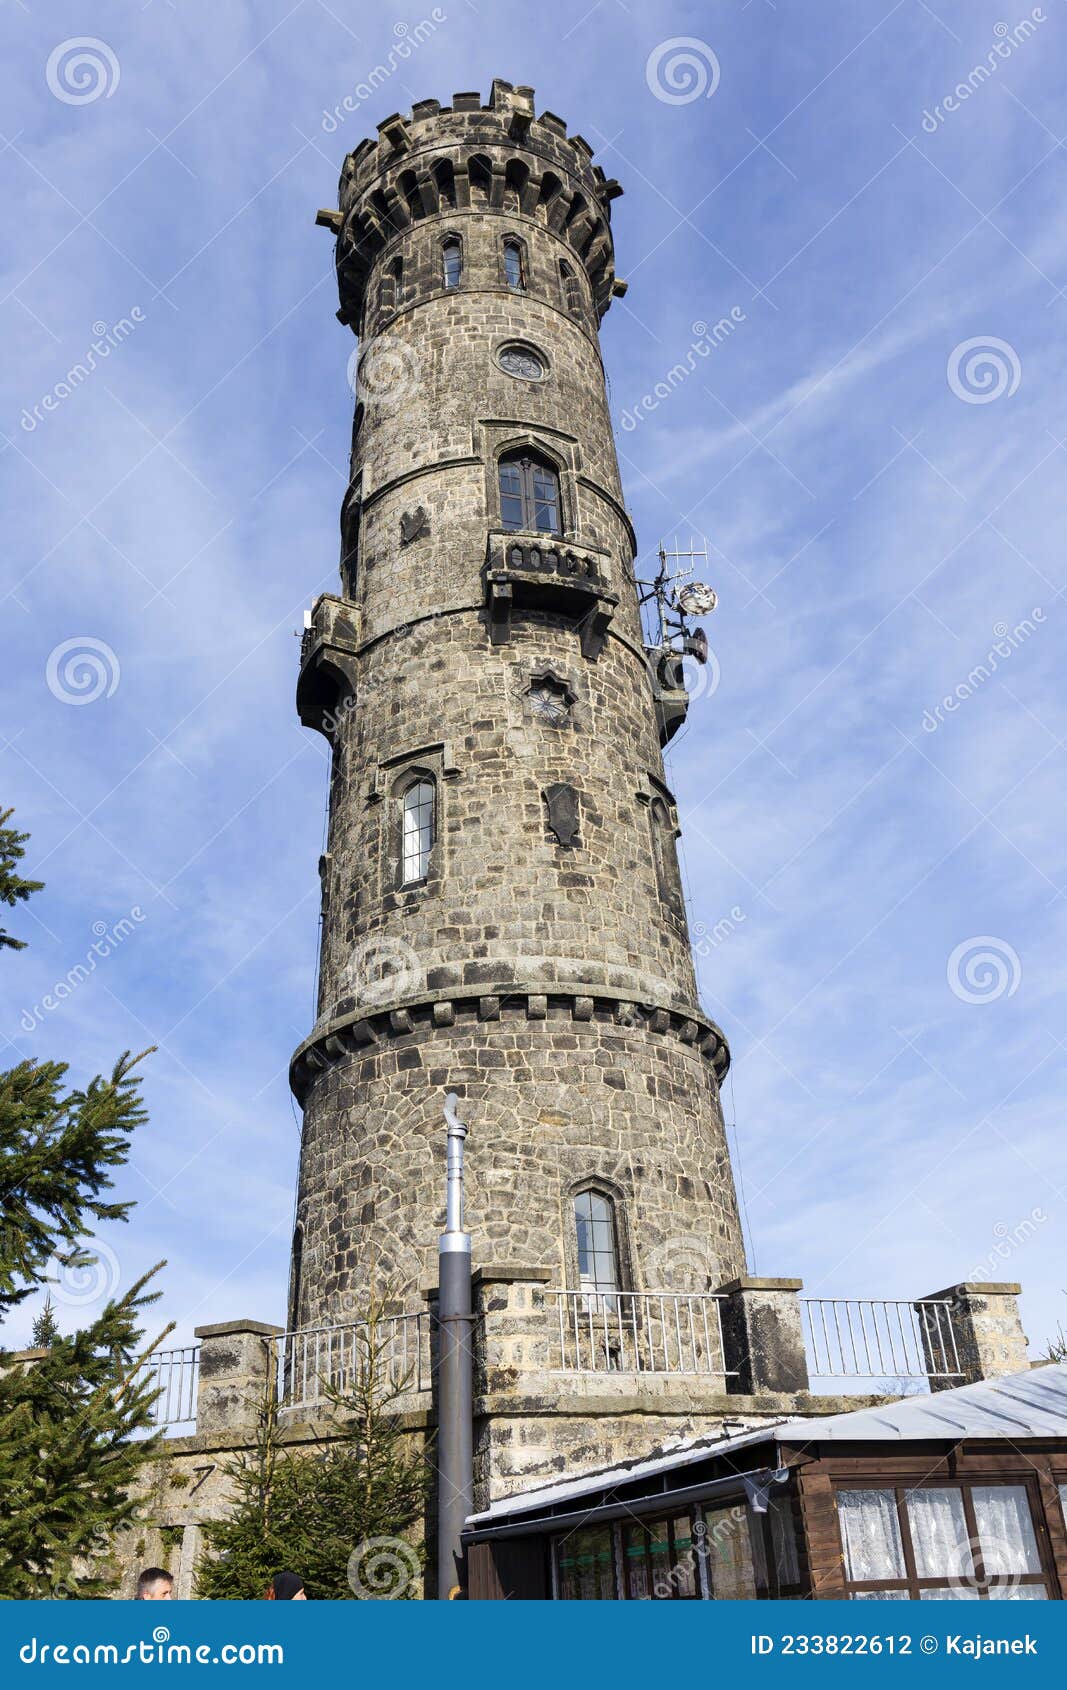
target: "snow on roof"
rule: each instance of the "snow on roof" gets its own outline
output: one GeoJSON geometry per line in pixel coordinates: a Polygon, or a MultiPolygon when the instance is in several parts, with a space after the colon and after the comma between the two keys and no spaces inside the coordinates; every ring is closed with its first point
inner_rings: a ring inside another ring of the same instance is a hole
{"type": "Polygon", "coordinates": [[[580,1497],[677,1470],[715,1456],[727,1456],[759,1443],[886,1442],[1009,1438],[1013,1441],[1034,1437],[1067,1437],[1067,1364],[1056,1364],[880,1405],[813,1418],[773,1420],[732,1437],[693,1440],[645,1461],[627,1462],[499,1499],[487,1510],[469,1518],[469,1526],[490,1524],[503,1518],[549,1508],[580,1497]]]}

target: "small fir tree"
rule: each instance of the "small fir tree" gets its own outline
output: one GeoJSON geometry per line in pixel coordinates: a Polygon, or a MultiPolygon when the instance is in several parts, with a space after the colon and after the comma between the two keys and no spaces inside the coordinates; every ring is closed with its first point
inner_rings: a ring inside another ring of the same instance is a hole
{"type": "MultiPolygon", "coordinates": [[[[155,1268],[81,1331],[60,1335],[49,1300],[33,1329],[35,1345],[49,1352],[28,1364],[0,1350],[0,1599],[103,1595],[113,1583],[104,1557],[112,1535],[136,1516],[135,1489],[158,1452],[158,1435],[151,1435],[156,1387],[143,1369],[142,1314],[159,1294],[146,1290],[155,1268]]],[[[64,1090],[65,1064],[25,1061],[0,1076],[0,1323],[15,1305],[44,1288],[59,1270],[90,1267],[95,1259],[88,1244],[99,1221],[125,1219],[132,1205],[107,1199],[113,1173],[128,1158],[131,1133],[145,1120],[135,1059],[125,1054],[107,1079],[97,1076],[84,1090],[64,1090]]],[[[15,873],[26,836],[6,827],[11,811],[0,812],[0,901],[13,906],[39,887],[15,873]]],[[[0,945],[20,950],[21,944],[0,932],[0,945]]]]}
{"type": "Polygon", "coordinates": [[[43,1308],[34,1321],[32,1329],[31,1342],[33,1348],[51,1348],[59,1332],[53,1304],[49,1293],[43,1308]]]}
{"type": "Polygon", "coordinates": [[[227,1519],[204,1526],[207,1552],[198,1574],[198,1595],[213,1599],[248,1599],[262,1596],[273,1573],[286,1568],[302,1576],[310,1596],[320,1599],[391,1598],[411,1599],[419,1596],[424,1553],[407,1535],[424,1516],[430,1471],[424,1454],[413,1448],[396,1407],[411,1378],[395,1376],[390,1365],[390,1342],[378,1304],[353,1335],[354,1364],[342,1381],[322,1380],[332,1410],[337,1439],[320,1452],[302,1453],[286,1445],[279,1434],[276,1393],[272,1389],[262,1411],[255,1449],[226,1467],[234,1498],[227,1519]]]}

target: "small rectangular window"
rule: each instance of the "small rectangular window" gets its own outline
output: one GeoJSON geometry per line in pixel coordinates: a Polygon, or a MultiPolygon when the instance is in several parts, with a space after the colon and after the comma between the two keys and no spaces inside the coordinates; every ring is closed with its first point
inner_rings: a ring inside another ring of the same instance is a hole
{"type": "Polygon", "coordinates": [[[558,1597],[562,1600],[615,1600],[617,1596],[613,1532],[611,1525],[578,1530],[555,1540],[554,1548],[558,1581],[558,1597]]]}
{"type": "Polygon", "coordinates": [[[450,239],[443,244],[442,251],[443,273],[444,286],[449,289],[459,288],[462,272],[462,252],[460,243],[458,239],[450,239]]]}
{"type": "Polygon", "coordinates": [[[526,287],[524,257],[522,248],[518,240],[505,240],[504,247],[505,277],[509,288],[522,292],[526,287]]]}

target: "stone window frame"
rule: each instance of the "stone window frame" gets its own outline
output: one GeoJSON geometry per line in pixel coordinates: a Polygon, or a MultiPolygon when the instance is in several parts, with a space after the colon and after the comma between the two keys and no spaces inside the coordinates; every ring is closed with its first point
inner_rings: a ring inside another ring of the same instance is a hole
{"type": "Polygon", "coordinates": [[[647,772],[644,785],[638,790],[637,799],[648,811],[649,844],[655,880],[660,904],[684,929],[686,925],[685,895],[676,841],[681,835],[676,799],[670,789],[651,772],[647,772]],[[669,844],[673,846],[673,873],[661,850],[669,844]]]}
{"type": "Polygon", "coordinates": [[[447,293],[458,292],[462,289],[465,270],[465,246],[463,236],[458,229],[449,229],[440,236],[437,246],[439,260],[438,279],[440,288],[447,293]],[[458,247],[459,259],[459,267],[457,280],[450,284],[447,279],[447,268],[446,249],[451,245],[458,247]]]}
{"type": "Polygon", "coordinates": [[[586,726],[580,696],[570,675],[562,673],[546,661],[538,661],[524,667],[519,686],[524,712],[535,721],[546,724],[555,731],[580,730],[586,726]],[[532,691],[547,683],[563,691],[567,707],[567,715],[560,722],[552,722],[549,718],[536,714],[529,702],[532,691]]]}
{"type": "Polygon", "coordinates": [[[528,247],[525,238],[509,230],[501,239],[500,248],[500,278],[503,286],[508,292],[524,294],[529,291],[530,272],[528,247]],[[508,256],[509,250],[517,253],[519,262],[519,281],[513,284],[508,277],[508,256]]]}
{"type": "MultiPolygon", "coordinates": [[[[580,543],[578,516],[578,477],[580,458],[573,438],[496,422],[482,422],[480,428],[482,433],[486,481],[486,505],[489,529],[500,532],[504,531],[499,485],[499,463],[501,458],[524,449],[546,458],[556,470],[559,480],[560,502],[560,534],[555,538],[580,543]]],[[[494,360],[502,347],[513,342],[514,336],[503,336],[491,349],[494,360]]]]}
{"type": "Polygon", "coordinates": [[[580,318],[585,314],[580,279],[576,270],[566,258],[560,258],[558,266],[558,270],[562,302],[566,311],[572,316],[580,318]]]}
{"type": "Polygon", "coordinates": [[[626,1194],[617,1182],[597,1171],[572,1180],[565,1189],[564,1268],[567,1288],[576,1293],[582,1292],[579,1268],[575,1201],[583,1192],[591,1191],[607,1199],[612,1205],[620,1296],[630,1294],[636,1289],[633,1268],[633,1257],[626,1194]]]}
{"type": "Polygon", "coordinates": [[[382,760],[374,765],[366,795],[368,804],[387,803],[380,842],[380,894],[384,905],[388,899],[394,907],[439,891],[444,880],[446,785],[460,773],[453,759],[450,742],[444,741],[416,747],[382,760]],[[434,787],[434,835],[425,879],[405,884],[403,880],[403,796],[418,779],[430,780],[434,787]]]}

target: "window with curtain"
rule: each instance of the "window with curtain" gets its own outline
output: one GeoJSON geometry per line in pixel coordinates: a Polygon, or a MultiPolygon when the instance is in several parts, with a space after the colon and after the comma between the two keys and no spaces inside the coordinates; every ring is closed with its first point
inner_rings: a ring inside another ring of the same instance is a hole
{"type": "Polygon", "coordinates": [[[691,1515],[685,1514],[661,1521],[626,1524],[623,1528],[622,1543],[623,1569],[626,1598],[630,1600],[700,1599],[697,1552],[691,1515]]]}
{"type": "Polygon", "coordinates": [[[616,1600],[617,1594],[613,1527],[607,1525],[578,1530],[555,1540],[553,1546],[557,1579],[557,1597],[562,1600],[616,1600]]]}
{"type": "Polygon", "coordinates": [[[736,1502],[728,1506],[713,1508],[705,1506],[703,1539],[710,1593],[713,1600],[752,1600],[757,1598],[759,1582],[765,1583],[765,1569],[758,1570],[749,1523],[751,1510],[745,1505],[736,1502]]]}
{"type": "Polygon", "coordinates": [[[913,1488],[860,1488],[839,1490],[836,1497],[846,1581],[853,1599],[1046,1600],[1047,1593],[1026,1485],[978,1484],[913,1488]]]}
{"type": "Polygon", "coordinates": [[[505,277],[508,287],[517,291],[524,291],[526,287],[525,260],[522,243],[517,238],[509,237],[504,240],[504,261],[505,277]]]}
{"type": "Polygon", "coordinates": [[[435,830],[435,791],[432,781],[420,779],[406,789],[402,801],[402,884],[409,885],[424,881],[427,877],[435,830]]]}
{"type": "Polygon", "coordinates": [[[505,455],[500,460],[498,468],[502,524],[509,531],[541,532],[560,534],[560,487],[557,472],[549,462],[527,451],[505,455]]]}
{"type": "Polygon", "coordinates": [[[456,237],[450,237],[442,243],[442,265],[444,286],[449,289],[459,288],[462,275],[462,249],[460,240],[456,237]]]}

